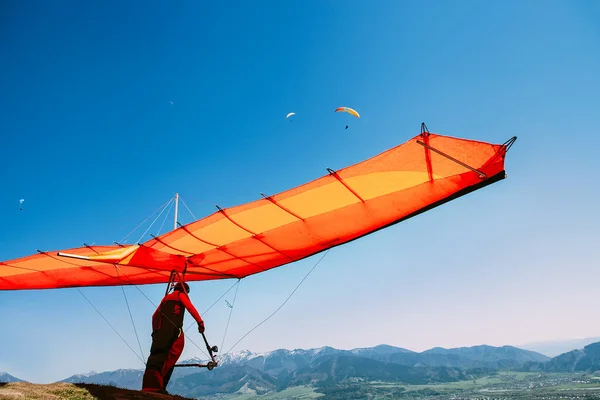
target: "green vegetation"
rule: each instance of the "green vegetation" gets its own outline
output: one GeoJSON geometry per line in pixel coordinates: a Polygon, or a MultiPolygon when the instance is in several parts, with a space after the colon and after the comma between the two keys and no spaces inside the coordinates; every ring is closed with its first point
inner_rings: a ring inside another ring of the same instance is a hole
{"type": "MultiPolygon", "coordinates": [[[[349,379],[332,386],[317,388],[305,385],[290,387],[278,392],[273,391],[259,396],[252,390],[245,389],[234,393],[213,395],[196,399],[237,400],[259,399],[264,400],[308,400],[312,399],[341,400],[363,399],[378,400],[398,399],[409,400],[440,400],[445,399],[468,400],[543,400],[574,399],[585,400],[600,399],[600,376],[588,373],[540,373],[503,371],[473,380],[425,385],[409,385],[381,380],[371,381],[364,379],[349,379]]],[[[35,399],[98,400],[107,399],[120,400],[183,399],[177,396],[154,395],[133,390],[121,389],[111,386],[87,384],[73,384],[61,383],[46,385],[37,385],[26,383],[8,383],[0,386],[0,400],[20,398],[35,399]]]]}
{"type": "Polygon", "coordinates": [[[62,385],[64,386],[54,389],[47,390],[49,393],[59,397],[60,398],[68,399],[73,400],[92,400],[97,399],[89,393],[88,390],[71,385],[67,386],[68,385],[62,385]]]}
{"type": "Polygon", "coordinates": [[[507,400],[511,399],[524,400],[541,400],[576,399],[583,400],[600,399],[600,377],[585,373],[540,373],[503,371],[473,380],[425,385],[408,385],[395,382],[379,381],[370,381],[362,379],[352,379],[336,385],[314,389],[308,386],[296,386],[282,391],[259,396],[247,394],[231,394],[217,397],[221,400],[246,400],[251,399],[272,400],[295,399],[312,399],[320,397],[327,400],[358,399],[385,400],[389,399],[426,400],[454,399],[459,400],[507,400]]]}

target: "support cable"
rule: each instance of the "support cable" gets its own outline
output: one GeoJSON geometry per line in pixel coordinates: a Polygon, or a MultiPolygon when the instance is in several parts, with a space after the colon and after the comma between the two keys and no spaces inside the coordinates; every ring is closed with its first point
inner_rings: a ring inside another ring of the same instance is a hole
{"type": "MultiPolygon", "coordinates": [[[[140,350],[141,358],[145,358],[142,348],[134,321],[128,301],[123,285],[120,285],[126,304],[130,318],[136,338],[140,350]]],[[[118,277],[118,268],[116,268],[117,274],[118,277]]]]}
{"type": "Polygon", "coordinates": [[[163,227],[170,212],[173,207],[174,203],[171,203],[169,207],[169,209],[165,215],[165,216],[161,225],[159,228],[158,232],[157,232],[156,236],[160,236],[160,233],[163,227]]]}
{"type": "MultiPolygon", "coordinates": [[[[201,316],[204,315],[218,303],[232,288],[238,284],[238,282],[235,282],[232,286],[219,297],[212,305],[201,314],[201,316]]],[[[185,332],[194,325],[193,321],[184,331],[185,332]]]]}
{"type": "Polygon", "coordinates": [[[233,310],[235,306],[235,302],[237,297],[237,293],[239,288],[239,284],[241,281],[242,280],[238,280],[234,297],[233,303],[230,309],[229,315],[227,323],[223,337],[221,347],[219,348],[223,348],[226,336],[230,322],[231,317],[233,310]]]}
{"type": "Polygon", "coordinates": [[[134,232],[138,229],[151,218],[160,210],[162,209],[172,201],[172,198],[171,198],[157,209],[157,210],[148,217],[135,228],[119,241],[118,243],[124,243],[125,240],[134,232]]]}
{"type": "MultiPolygon", "coordinates": [[[[140,243],[143,238],[156,222],[160,217],[165,210],[166,208],[166,204],[165,206],[160,213],[154,220],[138,240],[137,243],[140,243]]],[[[167,205],[171,203],[173,201],[172,197],[167,204],[167,205]]]]}
{"type": "Polygon", "coordinates": [[[103,315],[92,303],[83,293],[77,286],[76,288],[79,292],[84,298],[96,311],[105,321],[121,339],[125,344],[140,360],[144,365],[146,365],[145,361],[137,354],[127,342],[118,332],[114,327],[103,315]]]}
{"type": "MultiPolygon", "coordinates": [[[[106,318],[92,302],[84,294],[79,287],[74,287],[90,305],[100,316],[112,329],[119,337],[123,342],[138,358],[145,365],[146,365],[145,361],[138,355],[123,337],[119,333],[116,329],[106,318]]],[[[47,252],[43,252],[38,250],[39,253],[49,256],[47,252]]],[[[74,276],[70,273],[71,277],[74,276]]],[[[139,344],[139,338],[138,341],[139,344]]],[[[141,351],[141,345],[140,348],[141,351]]],[[[143,352],[142,355],[143,358],[143,352]]],[[[135,330],[135,325],[134,328],[135,330]]],[[[137,333],[136,336],[137,338],[137,333]]]]}
{"type": "Polygon", "coordinates": [[[180,196],[179,199],[185,207],[190,214],[194,219],[195,222],[198,219],[195,216],[188,207],[187,205],[180,196]]]}
{"type": "Polygon", "coordinates": [[[328,248],[321,257],[309,271],[295,288],[283,303],[270,315],[258,324],[239,339],[225,354],[220,357],[222,359],[238,344],[247,336],[253,331],[268,320],[273,316],[285,305],[300,286],[307,278],[310,274],[320,263],[332,248],[328,248]]]}

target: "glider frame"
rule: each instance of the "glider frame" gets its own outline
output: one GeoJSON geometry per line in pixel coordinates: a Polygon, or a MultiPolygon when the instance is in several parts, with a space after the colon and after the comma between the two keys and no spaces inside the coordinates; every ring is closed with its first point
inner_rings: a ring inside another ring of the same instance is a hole
{"type": "Polygon", "coordinates": [[[218,362],[219,361],[215,360],[214,353],[218,352],[218,346],[210,346],[208,342],[204,333],[201,334],[203,338],[207,349],[209,353],[211,360],[204,364],[197,363],[185,364],[175,364],[174,367],[198,367],[202,368],[205,367],[209,370],[211,370],[218,366],[218,362]]]}

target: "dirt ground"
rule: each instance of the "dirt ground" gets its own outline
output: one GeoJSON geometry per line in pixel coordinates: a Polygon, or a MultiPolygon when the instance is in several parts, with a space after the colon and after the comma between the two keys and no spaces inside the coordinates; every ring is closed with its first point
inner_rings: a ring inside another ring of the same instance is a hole
{"type": "Polygon", "coordinates": [[[171,396],[167,395],[146,393],[139,391],[123,389],[110,386],[87,384],[55,383],[51,384],[35,384],[20,382],[14,383],[0,383],[0,400],[62,400],[66,399],[71,400],[155,400],[191,400],[178,396],[171,396]]]}

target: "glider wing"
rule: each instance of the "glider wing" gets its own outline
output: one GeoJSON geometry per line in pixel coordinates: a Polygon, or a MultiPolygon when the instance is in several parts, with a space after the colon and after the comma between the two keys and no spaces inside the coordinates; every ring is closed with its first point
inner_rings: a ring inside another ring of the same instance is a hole
{"type": "Polygon", "coordinates": [[[503,144],[493,144],[424,132],[408,141],[367,160],[337,171],[329,170],[328,174],[298,187],[242,205],[221,209],[209,216],[178,228],[139,245],[122,248],[115,246],[78,248],[62,252],[70,257],[59,256],[54,251],[0,263],[0,290],[37,289],[83,286],[100,286],[160,283],[168,282],[170,270],[185,271],[186,281],[194,281],[245,277],[296,261],[387,227],[505,178],[504,165],[506,152],[516,137],[503,144]]]}

